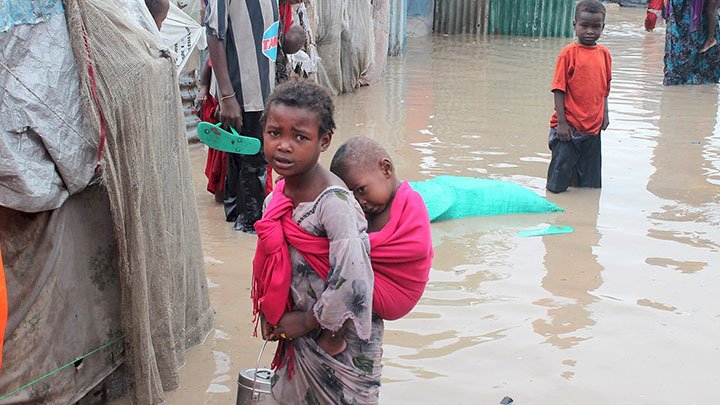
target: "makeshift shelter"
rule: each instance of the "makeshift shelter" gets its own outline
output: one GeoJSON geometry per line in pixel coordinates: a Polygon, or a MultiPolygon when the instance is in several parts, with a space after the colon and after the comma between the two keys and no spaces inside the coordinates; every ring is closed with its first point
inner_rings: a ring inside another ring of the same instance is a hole
{"type": "Polygon", "coordinates": [[[186,349],[203,341],[212,327],[213,313],[209,300],[175,63],[158,39],[131,21],[112,0],[29,0],[10,3],[11,10],[0,19],[0,105],[5,116],[0,124],[0,238],[7,291],[8,316],[0,378],[0,403],[73,403],[111,374],[120,389],[128,382],[135,403],[160,403],[164,392],[179,387],[178,374],[186,349]]]}

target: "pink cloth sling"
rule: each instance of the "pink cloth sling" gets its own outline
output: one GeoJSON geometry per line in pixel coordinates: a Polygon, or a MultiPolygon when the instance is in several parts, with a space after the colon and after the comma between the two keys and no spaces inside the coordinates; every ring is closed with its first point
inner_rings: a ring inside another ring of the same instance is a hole
{"type": "Polygon", "coordinates": [[[412,310],[422,296],[429,277],[429,273],[434,253],[432,246],[429,215],[422,197],[409,186],[408,182],[403,182],[397,191],[392,202],[389,221],[380,231],[369,234],[371,245],[370,255],[375,277],[373,296],[373,312],[388,320],[395,320],[404,316],[412,310]]]}
{"type": "MultiPolygon", "coordinates": [[[[371,261],[375,276],[373,299],[373,311],[385,319],[394,320],[406,315],[416,304],[422,295],[428,278],[433,255],[428,212],[420,195],[404,182],[396,192],[391,208],[390,220],[381,231],[369,234],[371,245],[371,261]]],[[[292,272],[288,243],[296,248],[319,276],[326,281],[329,270],[329,242],[326,238],[310,235],[292,220],[293,202],[284,195],[284,181],[279,181],[276,186],[271,200],[262,219],[255,224],[258,237],[257,247],[253,264],[253,284],[252,293],[254,316],[261,312],[269,323],[277,324],[284,313],[291,308],[289,295],[292,272]]]]}

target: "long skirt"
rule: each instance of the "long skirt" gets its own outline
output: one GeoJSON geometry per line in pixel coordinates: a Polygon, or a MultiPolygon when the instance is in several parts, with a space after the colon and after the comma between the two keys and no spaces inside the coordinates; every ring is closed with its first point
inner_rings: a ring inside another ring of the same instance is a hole
{"type": "MultiPolygon", "coordinates": [[[[703,10],[697,10],[690,4],[699,2],[688,0],[669,0],[667,20],[664,80],[664,85],[678,85],[716,83],[720,80],[720,45],[714,47],[704,53],[698,53],[699,49],[705,41],[707,21],[703,10]],[[699,27],[692,27],[693,14],[700,18],[699,27]]],[[[716,32],[716,38],[720,44],[720,35],[716,32]]]]}

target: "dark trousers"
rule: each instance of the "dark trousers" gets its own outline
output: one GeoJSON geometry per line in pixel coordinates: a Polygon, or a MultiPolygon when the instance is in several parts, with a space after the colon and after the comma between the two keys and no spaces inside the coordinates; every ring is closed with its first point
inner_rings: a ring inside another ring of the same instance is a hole
{"type": "Polygon", "coordinates": [[[556,128],[552,127],[549,134],[549,146],[552,152],[552,156],[548,171],[546,189],[552,192],[558,193],[566,191],[569,186],[601,188],[601,135],[580,134],[571,127],[572,138],[568,141],[562,141],[557,138],[556,128]]]}
{"type": "MultiPolygon", "coordinates": [[[[257,155],[242,155],[229,153],[227,163],[227,173],[224,190],[224,205],[226,220],[235,223],[233,229],[246,232],[254,232],[254,223],[261,218],[263,202],[265,197],[265,188],[267,172],[267,164],[262,149],[257,155]]],[[[260,125],[260,119],[262,112],[243,112],[243,124],[239,131],[239,135],[258,138],[262,143],[262,129],[260,125]]]]}

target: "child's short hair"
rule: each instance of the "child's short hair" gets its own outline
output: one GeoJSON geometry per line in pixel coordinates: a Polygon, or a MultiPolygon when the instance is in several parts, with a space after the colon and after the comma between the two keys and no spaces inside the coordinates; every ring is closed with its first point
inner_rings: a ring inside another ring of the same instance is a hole
{"type": "Polygon", "coordinates": [[[577,5],[575,11],[575,18],[577,18],[578,14],[582,12],[595,13],[601,13],[605,18],[606,14],[606,9],[604,5],[600,1],[596,0],[581,0],[577,5]]]}
{"type": "Polygon", "coordinates": [[[334,119],[334,105],[330,94],[321,86],[309,80],[303,79],[290,79],[277,87],[267,100],[265,108],[261,117],[261,124],[263,128],[267,118],[267,114],[272,106],[280,104],[291,107],[310,110],[318,114],[319,122],[319,131],[320,135],[333,132],[336,127],[334,119]]]}
{"type": "Polygon", "coordinates": [[[354,137],[342,144],[335,153],[330,166],[330,171],[342,179],[349,171],[351,164],[355,167],[360,167],[364,169],[368,169],[378,165],[382,159],[392,160],[386,150],[375,141],[367,137],[354,137]]]}

